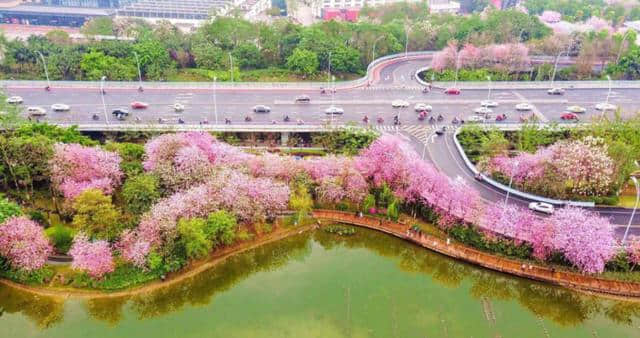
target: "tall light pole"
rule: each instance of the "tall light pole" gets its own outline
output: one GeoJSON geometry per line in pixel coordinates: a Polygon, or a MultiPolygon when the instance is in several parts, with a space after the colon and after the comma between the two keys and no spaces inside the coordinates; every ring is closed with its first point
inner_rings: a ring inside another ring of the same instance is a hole
{"type": "MultiPolygon", "coordinates": [[[[554,65],[553,71],[551,79],[551,88],[553,88],[556,74],[558,64],[561,56],[565,51],[560,51],[556,58],[554,65]]],[[[568,49],[567,51],[567,55],[568,53],[568,49]]]]}
{"type": "Polygon", "coordinates": [[[330,119],[330,124],[333,125],[333,118],[334,114],[333,111],[334,109],[335,110],[334,100],[335,88],[335,76],[331,76],[332,83],[332,87],[330,88],[331,92],[331,105],[332,109],[330,119]]]}
{"type": "Polygon", "coordinates": [[[231,72],[230,79],[231,83],[235,82],[234,81],[234,73],[233,62],[233,58],[231,52],[229,52],[228,55],[229,55],[230,63],[230,74],[231,72]]]}
{"type": "Polygon", "coordinates": [[[214,111],[215,123],[217,126],[218,122],[217,103],[217,97],[216,93],[217,85],[217,78],[218,77],[214,76],[213,81],[213,95],[214,111]]]}
{"type": "Polygon", "coordinates": [[[405,23],[405,59],[408,55],[408,43],[409,39],[408,34],[408,27],[405,23]]]}
{"type": "Polygon", "coordinates": [[[100,82],[100,91],[103,108],[104,118],[105,118],[105,122],[107,125],[109,124],[106,106],[104,96],[105,91],[104,90],[104,85],[106,78],[106,76],[102,76],[100,82]]]}
{"type": "Polygon", "coordinates": [[[133,53],[136,59],[137,65],[138,74],[139,78],[139,89],[142,89],[142,84],[141,71],[139,57],[137,53],[138,52],[133,51],[133,53]]]}
{"type": "Polygon", "coordinates": [[[333,52],[329,51],[328,56],[328,66],[327,81],[327,85],[329,88],[330,91],[331,89],[331,83],[330,85],[331,77],[331,57],[332,53],[333,52]]]}
{"type": "Polygon", "coordinates": [[[48,73],[48,71],[45,59],[43,55],[40,51],[37,51],[37,53],[40,57],[41,60],[43,64],[44,69],[47,82],[47,87],[50,88],[50,79],[48,73]]]}
{"type": "Polygon", "coordinates": [[[492,83],[491,76],[488,76],[486,77],[489,82],[489,88],[488,93],[487,100],[490,100],[491,96],[492,87],[492,83]]]}
{"type": "Polygon", "coordinates": [[[628,233],[630,227],[634,217],[640,201],[640,185],[636,177],[635,176],[631,176],[631,178],[634,183],[636,190],[636,200],[635,205],[628,223],[622,240],[622,245],[624,246],[628,233]]]}
{"type": "Polygon", "coordinates": [[[507,191],[506,197],[504,203],[504,204],[505,209],[508,201],[510,190],[512,185],[513,177],[519,164],[518,160],[514,162],[514,167],[512,173],[510,177],[509,185],[509,189],[507,191]]]}
{"type": "Polygon", "coordinates": [[[630,32],[631,34],[631,29],[629,29],[624,35],[622,40],[621,41],[618,53],[617,52],[616,62],[615,60],[616,65],[618,63],[621,56],[621,53],[624,46],[624,43],[629,34],[630,32]]]}
{"type": "Polygon", "coordinates": [[[374,41],[372,49],[372,63],[375,59],[375,50],[377,42],[383,38],[385,37],[383,36],[378,37],[375,41],[374,41]]]}
{"type": "Polygon", "coordinates": [[[612,90],[612,81],[610,75],[607,75],[606,77],[608,81],[608,91],[605,103],[608,105],[610,97],[612,90]]]}

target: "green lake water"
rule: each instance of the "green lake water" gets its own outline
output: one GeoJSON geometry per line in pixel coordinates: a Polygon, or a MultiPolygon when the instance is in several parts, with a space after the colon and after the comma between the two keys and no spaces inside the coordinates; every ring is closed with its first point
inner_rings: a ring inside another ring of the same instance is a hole
{"type": "Polygon", "coordinates": [[[50,298],[35,296],[0,285],[0,337],[154,337],[424,337],[640,337],[640,304],[608,300],[492,272],[452,260],[386,235],[358,228],[355,236],[341,237],[320,231],[301,234],[233,257],[216,267],[178,284],[145,294],[124,298],[94,300],[50,298]]]}

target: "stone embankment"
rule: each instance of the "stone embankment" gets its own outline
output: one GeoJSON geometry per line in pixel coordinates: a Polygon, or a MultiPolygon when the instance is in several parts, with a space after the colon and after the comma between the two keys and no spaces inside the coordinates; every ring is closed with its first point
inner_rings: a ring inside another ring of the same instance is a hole
{"type": "Polygon", "coordinates": [[[604,279],[594,276],[565,271],[558,271],[554,268],[527,263],[494,255],[427,234],[416,234],[408,231],[410,226],[366,216],[360,217],[352,213],[329,210],[317,210],[312,213],[315,218],[360,226],[376,230],[390,234],[444,255],[493,270],[526,278],[540,281],[582,291],[625,297],[640,297],[640,283],[628,282],[604,279]]]}

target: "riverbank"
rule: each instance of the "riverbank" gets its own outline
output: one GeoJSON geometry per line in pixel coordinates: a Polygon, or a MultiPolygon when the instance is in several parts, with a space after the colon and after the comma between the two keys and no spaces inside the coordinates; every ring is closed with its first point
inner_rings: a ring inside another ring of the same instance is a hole
{"type": "MultiPolygon", "coordinates": [[[[353,213],[328,210],[316,210],[312,213],[319,223],[330,224],[336,222],[372,229],[394,236],[440,254],[494,271],[564,287],[573,290],[620,300],[640,302],[640,283],[628,282],[607,279],[566,271],[557,270],[553,267],[541,266],[503,257],[477,250],[441,237],[423,232],[417,233],[410,230],[410,225],[368,216],[360,217],[353,213]]],[[[133,295],[148,292],[167,287],[196,275],[218,264],[232,256],[263,245],[284,239],[290,236],[311,230],[319,225],[308,225],[297,227],[278,227],[270,233],[250,241],[245,241],[224,248],[212,254],[206,259],[193,262],[183,270],[170,275],[163,281],[159,280],[126,290],[113,292],[67,288],[49,288],[24,285],[0,278],[0,283],[39,295],[67,298],[113,298],[133,295]]]]}

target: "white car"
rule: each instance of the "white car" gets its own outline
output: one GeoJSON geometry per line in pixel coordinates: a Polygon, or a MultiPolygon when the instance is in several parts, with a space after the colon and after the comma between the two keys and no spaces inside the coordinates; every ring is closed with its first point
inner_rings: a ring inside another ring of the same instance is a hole
{"type": "Polygon", "coordinates": [[[421,112],[424,111],[431,112],[432,110],[432,106],[422,103],[418,103],[414,106],[414,110],[417,112],[421,112]]]}
{"type": "Polygon", "coordinates": [[[484,100],[482,101],[481,102],[481,106],[484,107],[498,107],[499,105],[500,104],[496,101],[488,100],[484,100]]]}
{"type": "Polygon", "coordinates": [[[70,110],[70,106],[65,104],[58,103],[51,105],[51,109],[54,111],[66,111],[70,110]]]}
{"type": "Polygon", "coordinates": [[[530,202],[528,206],[530,210],[541,212],[550,215],[554,213],[554,208],[552,204],[541,202],[530,202]]]}
{"type": "Polygon", "coordinates": [[[27,113],[31,116],[42,116],[46,115],[46,111],[44,108],[35,106],[33,106],[27,108],[27,113]]]}
{"type": "Polygon", "coordinates": [[[179,103],[174,103],[173,106],[174,111],[176,112],[180,112],[184,111],[185,108],[183,104],[179,103]]]}
{"type": "Polygon", "coordinates": [[[548,94],[551,95],[563,95],[565,92],[566,91],[562,88],[561,88],[555,87],[557,88],[552,88],[547,91],[548,94]]]}
{"type": "Polygon", "coordinates": [[[262,105],[258,105],[253,107],[253,112],[260,113],[269,113],[271,110],[272,109],[268,106],[262,105]]]}
{"type": "Polygon", "coordinates": [[[471,123],[482,122],[484,121],[484,118],[480,116],[474,115],[467,117],[467,121],[471,123]]]}
{"type": "Polygon", "coordinates": [[[342,114],[344,113],[344,109],[335,106],[331,106],[325,110],[325,113],[328,114],[342,114]]]}
{"type": "Polygon", "coordinates": [[[574,105],[567,107],[566,111],[573,113],[584,113],[586,112],[586,108],[577,105],[574,105]]]}
{"type": "Polygon", "coordinates": [[[6,103],[13,104],[19,104],[23,103],[23,98],[19,96],[12,96],[6,99],[6,103]]]}
{"type": "Polygon", "coordinates": [[[409,106],[409,102],[408,102],[404,100],[399,100],[393,100],[391,104],[393,108],[405,108],[409,106]]]}
{"type": "Polygon", "coordinates": [[[595,108],[598,110],[604,111],[611,110],[616,110],[617,108],[617,106],[610,103],[603,102],[601,103],[596,104],[595,108]]]}
{"type": "Polygon", "coordinates": [[[473,111],[477,114],[484,115],[493,113],[493,110],[487,107],[480,107],[478,108],[477,108],[473,111]]]}
{"type": "Polygon", "coordinates": [[[519,103],[521,104],[517,104],[515,108],[519,111],[529,111],[533,109],[532,105],[531,105],[527,103],[519,103]]]}

